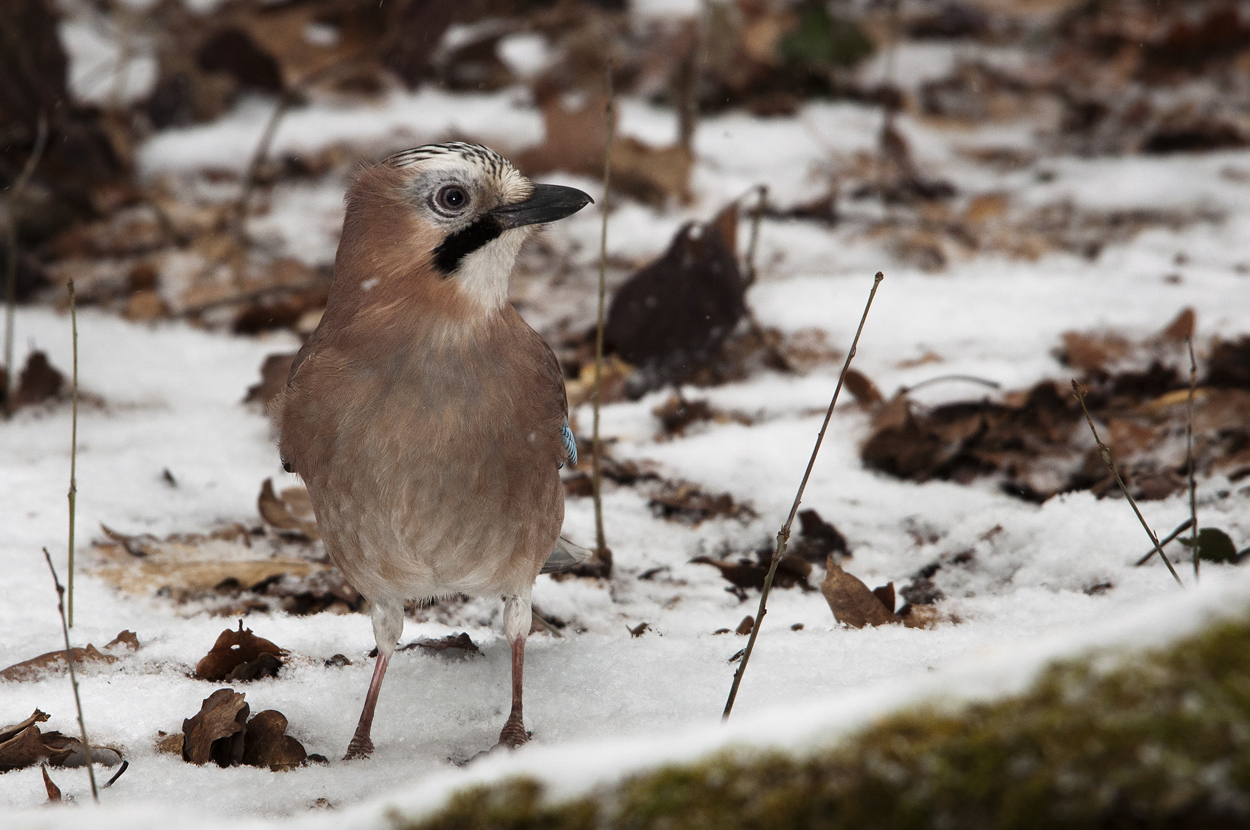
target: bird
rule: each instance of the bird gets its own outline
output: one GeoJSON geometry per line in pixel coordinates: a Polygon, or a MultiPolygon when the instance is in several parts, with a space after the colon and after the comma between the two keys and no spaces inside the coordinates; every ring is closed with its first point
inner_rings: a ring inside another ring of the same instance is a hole
{"type": "Polygon", "coordinates": [[[562,371],[552,350],[508,302],[508,285],[518,252],[536,227],[572,215],[594,200],[576,188],[531,182],[499,153],[478,144],[455,142],[414,147],[357,170],[346,189],[344,221],[324,314],[292,363],[287,384],[273,406],[282,465],[304,479],[328,556],[369,605],[378,652],[363,708],[344,760],[372,754],[371,729],[382,681],[403,629],[404,603],[457,595],[503,597],[503,631],[511,650],[511,709],[497,745],[512,748],[528,742],[522,707],[524,650],[532,619],[531,592],[538,574],[577,565],[592,554],[560,536],[565,509],[559,468],[577,459],[562,371]]]}

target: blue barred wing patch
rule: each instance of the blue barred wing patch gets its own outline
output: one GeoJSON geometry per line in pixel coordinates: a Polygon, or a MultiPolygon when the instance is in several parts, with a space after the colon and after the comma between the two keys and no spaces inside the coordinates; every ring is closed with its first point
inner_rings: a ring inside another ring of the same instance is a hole
{"type": "MultiPolygon", "coordinates": [[[[568,461],[573,465],[576,466],[578,459],[576,440],[566,417],[561,429],[561,437],[568,461]]],[[[558,466],[563,469],[563,463],[558,466]]]]}

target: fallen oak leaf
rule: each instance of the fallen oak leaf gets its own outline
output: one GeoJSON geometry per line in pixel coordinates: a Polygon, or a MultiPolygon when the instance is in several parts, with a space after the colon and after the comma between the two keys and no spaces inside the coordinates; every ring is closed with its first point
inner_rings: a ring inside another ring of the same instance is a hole
{"type": "Polygon", "coordinates": [[[0,744],[5,743],[29,727],[38,723],[46,722],[51,718],[48,714],[36,709],[30,717],[20,723],[6,726],[0,729],[0,744]]]}
{"type": "MultiPolygon", "coordinates": [[[[772,551],[757,552],[758,562],[752,562],[747,559],[741,559],[736,562],[728,562],[704,556],[693,558],[690,563],[712,565],[718,569],[723,577],[739,589],[762,589],[767,572],[771,563],[772,551]]],[[[813,567],[805,559],[789,553],[783,555],[774,578],[774,586],[780,588],[789,588],[798,585],[806,589],[810,588],[807,579],[813,567]]]]}
{"type": "MultiPolygon", "coordinates": [[[[49,652],[8,667],[0,672],[0,680],[11,681],[27,681],[37,679],[48,673],[67,671],[66,655],[63,649],[57,651],[49,652]]],[[[89,644],[84,647],[75,647],[71,651],[76,667],[102,663],[107,664],[115,662],[121,658],[100,652],[94,645],[89,644]]]]}
{"type": "Polygon", "coordinates": [[[242,763],[249,766],[266,767],[274,771],[289,770],[302,764],[309,757],[304,747],[297,739],[285,734],[288,724],[287,718],[278,710],[264,710],[253,717],[246,725],[242,763]]]}
{"type": "Polygon", "coordinates": [[[630,382],[629,395],[636,396],[667,383],[680,383],[715,361],[720,347],[747,312],[744,285],[735,256],[717,226],[692,223],[681,226],[663,255],[634,274],[616,290],[608,310],[604,331],[605,348],[640,370],[630,382]]]}
{"type": "MultiPolygon", "coordinates": [[[[72,768],[87,766],[87,756],[83,743],[77,738],[55,731],[44,733],[41,736],[45,746],[50,752],[50,763],[54,766],[72,768]]],[[[113,747],[93,745],[91,749],[91,759],[93,763],[109,767],[122,763],[122,753],[113,747]]]]}
{"type": "MultiPolygon", "coordinates": [[[[43,761],[55,767],[75,767],[85,765],[87,756],[80,741],[56,731],[41,732],[37,724],[45,722],[50,718],[47,714],[37,709],[23,722],[0,729],[0,772],[32,766],[43,761]]],[[[122,760],[121,753],[110,747],[92,746],[93,760],[106,766],[114,766],[122,760]]]]}
{"type": "Polygon", "coordinates": [[[251,403],[256,402],[265,408],[285,387],[290,374],[290,369],[296,355],[292,352],[270,354],[264,360],[260,369],[261,378],[260,382],[249,387],[243,403],[251,403]]]}
{"type": "Polygon", "coordinates": [[[270,666],[274,661],[278,665],[272,669],[275,675],[287,652],[269,640],[255,636],[250,629],[244,629],[240,619],[238,630],[227,629],[221,633],[207,655],[197,663],[195,674],[199,678],[216,682],[227,679],[254,679],[235,674],[240,667],[262,660],[262,666],[270,666]],[[269,659],[262,659],[265,654],[269,659]]]}
{"type": "Polygon", "coordinates": [[[480,650],[467,633],[462,632],[458,634],[453,634],[440,638],[427,638],[402,646],[399,650],[408,650],[419,648],[428,652],[439,653],[450,650],[458,650],[466,654],[481,654],[480,650]]]}
{"type": "Polygon", "coordinates": [[[264,482],[257,503],[259,513],[266,523],[280,530],[293,531],[312,540],[320,538],[315,519],[312,515],[311,503],[304,488],[287,488],[282,491],[281,497],[274,491],[272,480],[267,478],[264,482]]]}
{"type": "MultiPolygon", "coordinates": [[[[827,563],[827,575],[820,588],[838,622],[854,628],[862,628],[868,625],[876,626],[900,621],[892,609],[887,610],[881,598],[868,588],[861,580],[846,572],[830,557],[827,563]]],[[[894,593],[891,582],[890,594],[894,593]]]]}
{"type": "Polygon", "coordinates": [[[23,768],[34,764],[42,757],[48,757],[42,740],[40,730],[35,724],[49,720],[49,715],[36,709],[34,714],[19,724],[6,727],[0,734],[0,772],[23,768]]]}
{"type": "Polygon", "coordinates": [[[187,762],[202,765],[212,760],[225,767],[237,764],[243,755],[244,732],[249,708],[244,695],[227,687],[216,691],[203,701],[199,713],[183,722],[183,742],[182,757],[187,762]]]}

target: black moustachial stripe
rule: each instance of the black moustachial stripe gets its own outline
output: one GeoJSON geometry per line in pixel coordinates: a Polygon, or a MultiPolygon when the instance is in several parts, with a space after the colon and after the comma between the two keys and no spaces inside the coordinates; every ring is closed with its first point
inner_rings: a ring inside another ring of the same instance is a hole
{"type": "Polygon", "coordinates": [[[434,251],[434,264],[445,277],[451,276],[459,267],[464,258],[501,235],[505,229],[497,217],[486,214],[468,226],[447,237],[434,251]]]}

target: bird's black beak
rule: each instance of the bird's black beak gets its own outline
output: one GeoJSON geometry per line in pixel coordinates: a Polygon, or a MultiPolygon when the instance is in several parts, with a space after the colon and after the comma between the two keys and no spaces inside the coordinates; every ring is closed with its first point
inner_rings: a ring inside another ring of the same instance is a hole
{"type": "Polygon", "coordinates": [[[488,214],[497,219],[503,229],[509,229],[529,225],[552,222],[566,217],[575,213],[594,201],[589,195],[575,188],[546,184],[536,184],[531,196],[524,201],[495,209],[488,214]]]}

